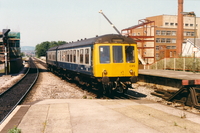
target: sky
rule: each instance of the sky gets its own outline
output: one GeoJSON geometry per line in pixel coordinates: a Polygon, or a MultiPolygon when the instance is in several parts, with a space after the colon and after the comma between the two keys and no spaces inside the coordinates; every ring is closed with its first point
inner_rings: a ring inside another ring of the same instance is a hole
{"type": "MultiPolygon", "coordinates": [[[[119,31],[128,27],[138,24],[138,20],[143,19],[147,17],[161,15],[165,14],[168,15],[177,15],[178,7],[178,0],[0,0],[0,30],[5,29],[9,29],[13,32],[20,32],[21,36],[21,46],[36,46],[36,45],[46,41],[64,41],[69,42],[79,40],[85,38],[89,38],[97,36],[95,35],[113,34],[117,33],[111,26],[105,18],[99,12],[101,9],[105,15],[106,15],[119,31]]],[[[197,17],[200,17],[200,0],[184,0],[184,11],[187,12],[194,11],[197,17]]]]}

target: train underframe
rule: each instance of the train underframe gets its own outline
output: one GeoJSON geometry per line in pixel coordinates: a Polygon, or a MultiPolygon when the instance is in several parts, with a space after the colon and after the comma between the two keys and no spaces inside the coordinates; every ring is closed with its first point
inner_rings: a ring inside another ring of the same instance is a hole
{"type": "Polygon", "coordinates": [[[107,76],[101,77],[96,77],[89,75],[84,74],[73,71],[62,69],[63,68],[58,69],[58,68],[54,66],[48,65],[48,70],[62,77],[67,79],[68,80],[73,80],[77,82],[78,84],[87,86],[89,88],[93,88],[93,87],[97,89],[103,94],[105,94],[112,95],[114,91],[117,91],[121,93],[127,93],[128,88],[132,88],[132,83],[136,83],[137,81],[137,76],[127,77],[105,77],[107,76]]]}

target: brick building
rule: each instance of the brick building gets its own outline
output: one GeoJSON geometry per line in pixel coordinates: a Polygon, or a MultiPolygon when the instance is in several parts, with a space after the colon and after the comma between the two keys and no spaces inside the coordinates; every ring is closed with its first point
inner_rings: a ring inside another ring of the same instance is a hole
{"type": "MultiPolygon", "coordinates": [[[[145,61],[146,63],[150,63],[150,64],[156,61],[157,60],[167,57],[167,58],[172,57],[176,57],[176,50],[177,30],[177,21],[178,19],[176,15],[161,15],[157,16],[147,17],[145,20],[144,25],[141,24],[143,23],[139,23],[138,26],[135,26],[122,30],[122,34],[126,34],[132,37],[137,39],[137,36],[144,36],[142,41],[138,41],[138,44],[139,52],[142,57],[145,61]],[[146,20],[147,22],[148,21],[152,23],[154,22],[154,24],[152,25],[145,25],[146,20]]],[[[185,16],[183,17],[184,27],[183,26],[184,30],[183,36],[184,36],[183,44],[186,43],[187,38],[194,38],[194,36],[196,31],[196,34],[195,38],[198,38],[200,33],[200,18],[196,17],[196,30],[195,32],[194,26],[195,28],[194,24],[195,18],[192,16],[185,16]]]]}

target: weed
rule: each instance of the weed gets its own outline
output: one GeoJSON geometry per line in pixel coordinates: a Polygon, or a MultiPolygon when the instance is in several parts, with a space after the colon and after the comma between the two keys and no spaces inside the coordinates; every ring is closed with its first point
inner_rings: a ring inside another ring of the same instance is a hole
{"type": "Polygon", "coordinates": [[[21,133],[21,129],[19,129],[15,126],[14,128],[9,130],[8,133],[21,133]]]}
{"type": "Polygon", "coordinates": [[[178,126],[179,125],[175,122],[174,121],[174,126],[178,126]]]}
{"type": "Polygon", "coordinates": [[[182,115],[181,113],[181,118],[186,118],[186,114],[184,112],[182,115]]]}
{"type": "Polygon", "coordinates": [[[85,95],[83,95],[83,99],[87,99],[87,96],[85,95]]]}

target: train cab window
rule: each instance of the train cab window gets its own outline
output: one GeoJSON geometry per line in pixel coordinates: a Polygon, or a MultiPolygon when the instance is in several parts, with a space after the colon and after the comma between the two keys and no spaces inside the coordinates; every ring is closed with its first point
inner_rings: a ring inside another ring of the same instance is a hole
{"type": "Polygon", "coordinates": [[[101,46],[100,45],[99,50],[100,56],[99,54],[100,59],[100,63],[110,63],[110,47],[108,46],[101,46]]]}
{"type": "Polygon", "coordinates": [[[70,62],[72,62],[72,50],[70,50],[70,62]]]}
{"type": "Polygon", "coordinates": [[[89,64],[89,49],[85,49],[85,64],[89,64]]]}
{"type": "Polygon", "coordinates": [[[83,63],[83,49],[81,49],[80,52],[80,63],[83,63]]]}
{"type": "Polygon", "coordinates": [[[73,53],[73,62],[76,62],[76,50],[74,50],[73,53]]]}
{"type": "Polygon", "coordinates": [[[122,46],[113,46],[113,62],[116,63],[122,63],[123,61],[123,57],[122,46]]]}
{"type": "Polygon", "coordinates": [[[134,55],[134,47],[132,46],[125,46],[125,50],[126,60],[127,63],[134,63],[135,62],[134,55]]]}

